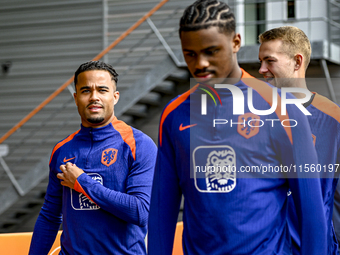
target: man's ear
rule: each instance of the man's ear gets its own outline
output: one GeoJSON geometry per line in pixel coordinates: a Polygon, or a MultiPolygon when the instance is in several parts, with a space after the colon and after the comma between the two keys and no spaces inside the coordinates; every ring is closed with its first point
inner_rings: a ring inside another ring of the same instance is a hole
{"type": "Polygon", "coordinates": [[[295,65],[294,66],[294,70],[296,71],[300,69],[303,65],[303,62],[304,58],[302,54],[299,53],[295,55],[294,58],[295,65]]]}
{"type": "Polygon", "coordinates": [[[241,46],[241,35],[238,33],[236,33],[233,38],[232,44],[233,46],[233,53],[237,53],[239,50],[241,46]]]}
{"type": "Polygon", "coordinates": [[[73,95],[75,102],[76,106],[78,106],[77,103],[77,94],[76,91],[73,95]]]}
{"type": "Polygon", "coordinates": [[[115,91],[114,94],[114,104],[115,106],[118,102],[120,97],[119,91],[115,91]]]}

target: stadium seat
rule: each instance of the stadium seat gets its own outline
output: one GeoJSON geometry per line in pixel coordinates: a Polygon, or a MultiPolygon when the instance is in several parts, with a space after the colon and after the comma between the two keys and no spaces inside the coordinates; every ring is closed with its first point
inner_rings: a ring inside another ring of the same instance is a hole
{"type": "MultiPolygon", "coordinates": [[[[0,254],[20,255],[24,255],[28,254],[29,249],[32,236],[32,232],[25,233],[12,233],[0,234],[0,254]]],[[[173,251],[172,255],[183,255],[182,244],[183,222],[178,222],[177,224],[174,241],[173,251]]],[[[59,253],[60,249],[60,236],[63,231],[59,231],[55,241],[48,255],[55,255],[59,253]]]]}
{"type": "Polygon", "coordinates": [[[183,222],[178,222],[177,225],[174,240],[173,250],[172,255],[183,255],[182,244],[182,240],[183,226],[183,222]]]}
{"type": "MultiPolygon", "coordinates": [[[[0,254],[17,255],[24,255],[28,254],[29,249],[32,235],[32,232],[29,232],[25,233],[18,233],[0,234],[0,254]]],[[[54,255],[58,254],[58,251],[60,251],[60,236],[62,231],[59,231],[56,239],[49,253],[49,255],[54,255]]]]}

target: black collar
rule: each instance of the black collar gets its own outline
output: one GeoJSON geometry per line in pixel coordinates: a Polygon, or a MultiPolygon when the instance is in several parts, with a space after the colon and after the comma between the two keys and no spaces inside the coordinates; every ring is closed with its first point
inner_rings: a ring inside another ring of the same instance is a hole
{"type": "Polygon", "coordinates": [[[302,105],[306,108],[311,104],[315,96],[315,95],[313,92],[312,95],[308,102],[307,102],[302,105]]]}

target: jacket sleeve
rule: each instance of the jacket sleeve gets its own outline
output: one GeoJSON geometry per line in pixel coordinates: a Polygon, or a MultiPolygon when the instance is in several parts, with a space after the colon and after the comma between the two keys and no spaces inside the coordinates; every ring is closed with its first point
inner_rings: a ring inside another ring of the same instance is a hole
{"type": "Polygon", "coordinates": [[[105,187],[93,179],[85,173],[79,176],[76,181],[75,190],[82,193],[90,198],[90,199],[104,210],[127,222],[140,226],[146,226],[148,221],[149,207],[152,183],[157,151],[157,147],[151,139],[143,134],[143,138],[136,142],[136,160],[134,160],[130,167],[126,185],[126,193],[119,192],[105,187]]]}
{"type": "Polygon", "coordinates": [[[60,181],[53,172],[54,171],[50,170],[49,178],[49,182],[45,196],[45,200],[35,225],[30,247],[29,254],[36,255],[46,255],[50,250],[55,240],[60,225],[62,221],[62,186],[60,183],[60,181]]]}
{"type": "Polygon", "coordinates": [[[170,125],[164,125],[163,127],[162,146],[159,142],[159,146],[155,171],[155,175],[153,185],[149,221],[148,244],[148,255],[155,255],[172,254],[173,243],[177,220],[182,194],[179,183],[179,179],[176,170],[176,159],[175,150],[173,146],[173,138],[168,129],[170,125]]]}
{"type": "Polygon", "coordinates": [[[339,244],[340,242],[340,185],[338,179],[339,179],[340,169],[340,131],[338,127],[338,134],[336,138],[337,138],[338,144],[338,150],[336,156],[337,154],[336,164],[339,164],[333,168],[337,168],[335,176],[337,179],[336,184],[337,182],[337,184],[334,195],[334,205],[332,221],[333,219],[333,225],[336,237],[338,241],[339,244]]]}
{"type": "Polygon", "coordinates": [[[289,119],[290,118],[298,121],[298,125],[291,128],[292,132],[292,139],[291,143],[292,149],[292,161],[287,160],[290,155],[289,151],[283,152],[286,158],[286,165],[289,161],[292,166],[288,176],[289,186],[292,192],[292,197],[294,201],[296,213],[297,213],[299,225],[299,232],[301,240],[301,254],[327,254],[326,228],[326,224],[319,174],[315,171],[317,163],[317,155],[313,144],[311,132],[307,118],[296,108],[295,108],[290,111],[289,119]]]}

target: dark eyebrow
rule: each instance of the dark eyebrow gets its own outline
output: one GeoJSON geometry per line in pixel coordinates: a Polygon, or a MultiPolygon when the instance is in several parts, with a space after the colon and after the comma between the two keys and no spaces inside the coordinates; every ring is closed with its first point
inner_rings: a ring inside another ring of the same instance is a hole
{"type": "Polygon", "coordinates": [[[208,47],[202,50],[205,51],[211,50],[218,47],[219,46],[217,46],[213,46],[215,45],[208,47]]]}
{"type": "MultiPolygon", "coordinates": [[[[92,87],[88,86],[83,86],[78,89],[82,90],[89,89],[92,87]]],[[[107,86],[101,85],[103,86],[99,86],[96,88],[103,89],[109,89],[109,87],[107,86]]]]}
{"type": "MultiPolygon", "coordinates": [[[[215,48],[217,48],[219,47],[214,45],[209,47],[208,47],[201,50],[202,51],[207,51],[211,50],[215,48]]],[[[194,50],[184,49],[183,50],[183,51],[192,52],[194,52],[194,50]]]]}
{"type": "Polygon", "coordinates": [[[79,90],[83,90],[91,88],[88,86],[83,86],[79,88],[79,90]]]}
{"type": "Polygon", "coordinates": [[[99,86],[96,88],[103,89],[108,89],[109,91],[109,87],[107,86],[99,86]]]}

